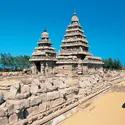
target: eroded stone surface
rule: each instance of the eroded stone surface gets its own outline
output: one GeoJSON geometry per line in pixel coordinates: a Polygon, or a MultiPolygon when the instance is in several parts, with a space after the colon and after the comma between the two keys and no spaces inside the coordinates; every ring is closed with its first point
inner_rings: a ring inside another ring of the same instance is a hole
{"type": "Polygon", "coordinates": [[[32,96],[29,101],[30,101],[30,106],[39,105],[37,104],[41,103],[42,100],[40,96],[32,96]]]}
{"type": "Polygon", "coordinates": [[[52,92],[48,92],[47,95],[47,101],[56,99],[60,97],[60,92],[59,91],[56,91],[52,92]]]}
{"type": "Polygon", "coordinates": [[[8,124],[8,118],[6,117],[0,117],[0,125],[4,125],[8,124]]]}
{"type": "Polygon", "coordinates": [[[43,112],[46,111],[47,107],[47,103],[46,102],[42,102],[44,103],[39,104],[39,112],[43,112]]]}
{"type": "MultiPolygon", "coordinates": [[[[73,103],[74,105],[74,100],[79,100],[84,97],[89,96],[107,87],[112,85],[112,81],[114,83],[120,82],[120,81],[125,79],[125,77],[121,77],[125,75],[125,74],[120,72],[114,72],[108,71],[107,73],[101,72],[100,71],[93,74],[90,72],[89,74],[81,76],[75,76],[75,78],[63,75],[61,78],[61,76],[55,77],[41,77],[32,76],[32,78],[22,80],[20,83],[20,81],[16,81],[12,82],[16,84],[8,85],[4,85],[0,84],[0,97],[1,95],[3,97],[3,101],[0,105],[0,124],[8,123],[14,124],[12,123],[26,124],[30,123],[32,124],[38,120],[39,120],[50,115],[53,115],[53,112],[59,111],[65,107],[69,106],[70,107],[73,103]],[[10,90],[7,88],[10,87],[10,90]],[[68,105],[64,104],[68,103],[68,105]],[[14,90],[13,92],[11,91],[14,90]]],[[[124,91],[124,89],[121,90],[124,91]]]]}
{"type": "Polygon", "coordinates": [[[9,118],[9,123],[12,123],[10,124],[17,122],[18,121],[18,117],[16,113],[12,114],[9,118]]]}
{"type": "Polygon", "coordinates": [[[33,106],[35,107],[31,107],[27,109],[27,111],[29,115],[33,115],[39,113],[39,106],[33,106]]]}
{"type": "Polygon", "coordinates": [[[39,88],[37,84],[33,83],[31,85],[30,91],[32,94],[36,94],[38,92],[39,88]]]}

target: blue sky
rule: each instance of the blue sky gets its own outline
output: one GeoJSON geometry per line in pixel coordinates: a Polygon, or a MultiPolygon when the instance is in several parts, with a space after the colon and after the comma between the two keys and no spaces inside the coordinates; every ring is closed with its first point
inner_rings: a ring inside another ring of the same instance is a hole
{"type": "Polygon", "coordinates": [[[101,56],[102,58],[106,58],[111,57],[120,59],[125,66],[125,0],[107,0],[103,1],[99,0],[0,0],[0,52],[9,52],[13,55],[18,55],[22,54],[31,55],[34,49],[37,45],[36,43],[39,39],[45,26],[50,35],[50,39],[53,41],[53,45],[57,51],[60,49],[60,45],[64,35],[67,27],[70,23],[71,18],[75,8],[80,21],[80,23],[82,26],[86,36],[89,42],[90,48],[91,53],[96,56],[101,56]]]}

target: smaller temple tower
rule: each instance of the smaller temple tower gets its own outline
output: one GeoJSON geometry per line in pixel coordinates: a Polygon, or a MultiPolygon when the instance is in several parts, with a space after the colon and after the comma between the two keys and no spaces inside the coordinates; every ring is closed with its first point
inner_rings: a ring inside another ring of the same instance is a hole
{"type": "Polygon", "coordinates": [[[32,64],[32,73],[34,74],[49,75],[53,74],[54,72],[54,68],[56,64],[56,52],[54,47],[53,49],[52,45],[51,47],[52,43],[49,39],[49,35],[47,31],[46,30],[45,28],[42,34],[41,33],[41,38],[39,42],[38,40],[38,47],[36,47],[34,52],[32,54],[32,58],[29,60],[32,64]]]}

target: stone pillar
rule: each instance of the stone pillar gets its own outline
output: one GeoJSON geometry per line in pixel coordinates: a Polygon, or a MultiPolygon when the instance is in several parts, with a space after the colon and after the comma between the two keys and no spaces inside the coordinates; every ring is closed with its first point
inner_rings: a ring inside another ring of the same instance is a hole
{"type": "Polygon", "coordinates": [[[81,65],[82,64],[78,64],[77,70],[77,74],[80,75],[84,74],[83,73],[83,69],[81,65]]]}
{"type": "Polygon", "coordinates": [[[37,69],[35,63],[33,61],[31,69],[32,70],[32,74],[36,74],[37,69]]]}
{"type": "Polygon", "coordinates": [[[52,74],[56,73],[55,72],[55,62],[53,62],[52,65],[52,74]]]}
{"type": "Polygon", "coordinates": [[[55,67],[52,67],[52,74],[56,73],[55,72],[55,67]]]}
{"type": "Polygon", "coordinates": [[[87,74],[88,72],[88,66],[83,66],[83,74],[87,74]]]}
{"type": "Polygon", "coordinates": [[[45,71],[45,75],[48,75],[48,69],[49,71],[48,63],[46,63],[45,71]]]}
{"type": "Polygon", "coordinates": [[[45,72],[45,68],[43,63],[41,63],[41,75],[44,75],[45,72]]]}

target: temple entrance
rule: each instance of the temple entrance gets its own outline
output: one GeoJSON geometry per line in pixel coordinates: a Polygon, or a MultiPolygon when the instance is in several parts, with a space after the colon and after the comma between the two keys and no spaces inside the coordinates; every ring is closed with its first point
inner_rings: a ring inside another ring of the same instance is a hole
{"type": "Polygon", "coordinates": [[[80,54],[82,55],[77,55],[77,58],[81,60],[84,60],[85,59],[85,55],[84,55],[80,54]]]}
{"type": "Polygon", "coordinates": [[[40,62],[36,62],[36,65],[37,73],[40,72],[41,72],[41,66],[40,62]]]}

